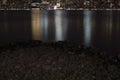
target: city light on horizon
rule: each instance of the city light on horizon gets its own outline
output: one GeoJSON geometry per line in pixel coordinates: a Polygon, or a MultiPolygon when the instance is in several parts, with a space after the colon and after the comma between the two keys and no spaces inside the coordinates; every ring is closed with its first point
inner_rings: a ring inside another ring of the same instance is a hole
{"type": "Polygon", "coordinates": [[[96,0],[98,1],[94,0],[64,0],[66,1],[60,0],[18,0],[20,1],[12,0],[4,0],[0,1],[0,7],[1,9],[5,9],[18,8],[18,9],[21,8],[29,8],[33,7],[31,5],[33,2],[34,4],[35,2],[34,7],[36,3],[36,8],[37,7],[41,7],[39,8],[43,7],[41,8],[48,7],[53,7],[54,10],[55,7],[53,6],[59,5],[57,4],[61,5],[59,7],[66,9],[67,8],[77,9],[82,8],[88,8],[92,9],[90,8],[99,9],[108,9],[106,8],[115,9],[120,9],[120,0],[100,0],[102,1],[96,0]],[[37,3],[40,3],[40,5],[37,5],[37,3]]]}

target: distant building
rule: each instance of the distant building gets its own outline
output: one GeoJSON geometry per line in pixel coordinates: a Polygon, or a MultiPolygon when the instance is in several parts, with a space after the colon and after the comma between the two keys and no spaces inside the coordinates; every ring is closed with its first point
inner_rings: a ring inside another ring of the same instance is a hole
{"type": "Polygon", "coordinates": [[[57,2],[56,6],[59,7],[61,6],[60,2],[57,2]]]}
{"type": "Polygon", "coordinates": [[[84,4],[83,2],[84,8],[90,8],[91,6],[91,1],[89,0],[84,0],[84,4]]]}
{"type": "Polygon", "coordinates": [[[31,7],[34,8],[39,8],[40,7],[40,3],[36,2],[32,3],[31,2],[31,7]]]}
{"type": "Polygon", "coordinates": [[[39,0],[32,0],[31,5],[32,8],[39,8],[40,7],[40,3],[43,1],[39,0]]]}
{"type": "Polygon", "coordinates": [[[47,1],[42,1],[41,4],[49,4],[49,2],[47,1]]]}
{"type": "Polygon", "coordinates": [[[8,0],[3,0],[2,4],[6,5],[7,1],[8,0]]]}

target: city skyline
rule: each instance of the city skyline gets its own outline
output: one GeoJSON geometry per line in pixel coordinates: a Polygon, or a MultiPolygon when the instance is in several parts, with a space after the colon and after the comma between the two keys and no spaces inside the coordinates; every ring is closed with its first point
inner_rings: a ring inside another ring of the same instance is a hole
{"type": "Polygon", "coordinates": [[[36,3],[36,2],[40,3],[44,2],[48,2],[49,7],[50,6],[55,6],[58,2],[60,5],[60,7],[65,8],[72,8],[76,9],[81,8],[93,8],[97,9],[98,8],[103,9],[108,8],[115,9],[119,9],[120,7],[120,0],[1,0],[0,3],[0,8],[3,9],[19,8],[31,8],[31,3],[34,3],[32,2],[36,3]]]}

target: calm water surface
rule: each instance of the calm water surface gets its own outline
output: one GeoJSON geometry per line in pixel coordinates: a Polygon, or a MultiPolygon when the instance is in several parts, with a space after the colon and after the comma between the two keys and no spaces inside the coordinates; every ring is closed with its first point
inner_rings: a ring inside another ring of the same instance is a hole
{"type": "Polygon", "coordinates": [[[94,46],[94,47],[112,50],[119,50],[120,48],[120,15],[120,11],[114,10],[115,11],[110,10],[106,11],[102,10],[88,11],[90,10],[71,11],[56,10],[46,11],[39,11],[39,9],[33,9],[30,11],[24,11],[26,10],[20,11],[0,11],[0,42],[1,44],[6,43],[18,41],[35,40],[41,40],[45,42],[65,41],[67,40],[68,41],[80,44],[84,44],[86,46],[94,46]]]}

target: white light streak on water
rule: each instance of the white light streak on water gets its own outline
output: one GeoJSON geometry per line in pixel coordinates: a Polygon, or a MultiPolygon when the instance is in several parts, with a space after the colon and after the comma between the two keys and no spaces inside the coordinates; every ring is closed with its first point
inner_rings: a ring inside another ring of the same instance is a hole
{"type": "Polygon", "coordinates": [[[56,29],[55,34],[55,40],[58,41],[63,41],[64,38],[63,37],[62,22],[62,12],[58,10],[56,10],[56,11],[55,15],[56,13],[55,18],[55,31],[56,29]]]}
{"type": "Polygon", "coordinates": [[[92,28],[91,24],[92,20],[91,22],[92,18],[91,20],[92,15],[91,11],[87,10],[85,10],[84,13],[84,42],[85,46],[89,47],[91,42],[91,26],[92,28]]]}
{"type": "Polygon", "coordinates": [[[47,41],[48,39],[48,11],[42,11],[41,17],[42,17],[41,23],[42,29],[42,39],[43,41],[47,41]]]}

